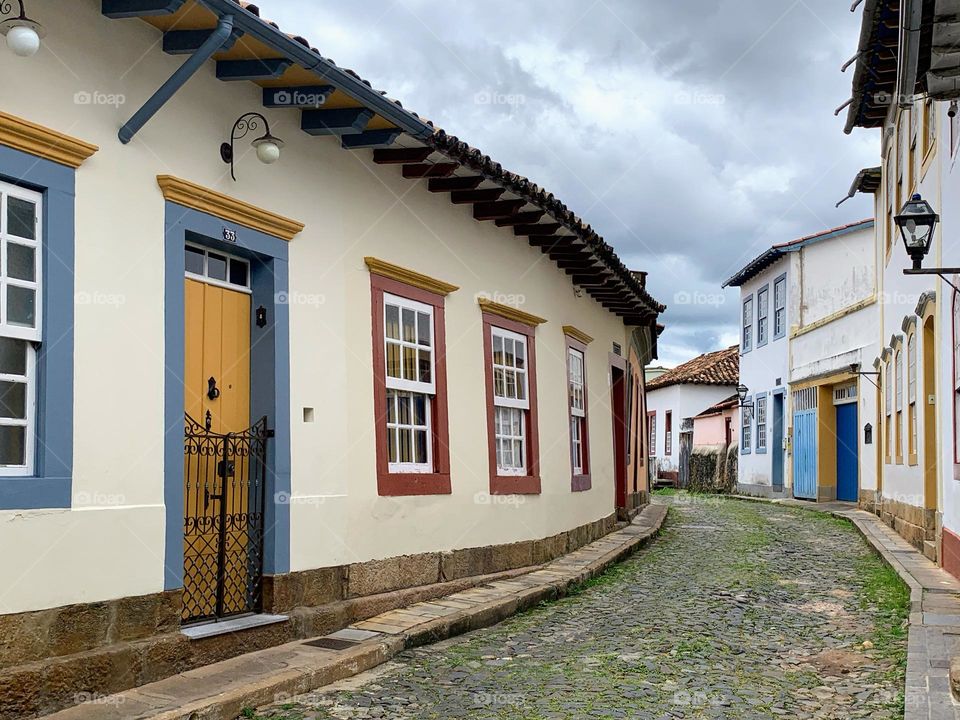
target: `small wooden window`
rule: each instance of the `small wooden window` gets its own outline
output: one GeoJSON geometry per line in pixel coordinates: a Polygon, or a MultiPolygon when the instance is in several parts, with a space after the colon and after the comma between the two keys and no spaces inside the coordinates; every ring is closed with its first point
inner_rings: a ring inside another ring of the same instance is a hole
{"type": "Polygon", "coordinates": [[[588,404],[586,366],[586,345],[568,335],[566,339],[567,349],[568,399],[569,410],[571,466],[572,470],[571,489],[576,492],[591,489],[588,418],[588,404]]]}

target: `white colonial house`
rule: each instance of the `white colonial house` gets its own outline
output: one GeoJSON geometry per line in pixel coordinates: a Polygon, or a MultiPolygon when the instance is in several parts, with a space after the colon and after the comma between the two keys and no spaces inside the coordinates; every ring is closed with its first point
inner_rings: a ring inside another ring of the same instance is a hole
{"type": "Polygon", "coordinates": [[[670,483],[686,488],[687,470],[686,462],[693,447],[693,418],[736,392],[738,373],[738,347],[734,346],[723,350],[706,353],[661,374],[646,383],[647,419],[647,434],[650,439],[649,446],[651,482],[670,483]]]}
{"type": "Polygon", "coordinates": [[[258,648],[322,634],[403,603],[415,592],[421,599],[561,555],[608,532],[645,500],[646,465],[628,471],[628,453],[644,447],[642,368],[653,359],[661,306],[595,231],[546,190],[409,111],[311,47],[306,40],[261,18],[257,5],[223,0],[26,0],[27,13],[45,29],[42,40],[26,24],[0,48],[0,322],[0,635],[0,719],[36,717],[86,697],[100,697],[258,648]]]}
{"type": "Polygon", "coordinates": [[[739,479],[740,492],[766,496],[791,496],[802,499],[858,501],[860,485],[872,488],[874,481],[872,421],[876,398],[872,392],[865,393],[860,368],[872,365],[876,344],[873,330],[877,319],[876,272],[873,251],[873,220],[865,220],[779,244],[766,250],[727,280],[724,286],[740,287],[741,337],[740,384],[747,388],[741,420],[739,479]]]}

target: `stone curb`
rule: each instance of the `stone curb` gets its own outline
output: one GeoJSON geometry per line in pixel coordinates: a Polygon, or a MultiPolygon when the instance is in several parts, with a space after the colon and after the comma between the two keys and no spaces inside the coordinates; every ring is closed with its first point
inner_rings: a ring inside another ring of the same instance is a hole
{"type": "MultiPolygon", "coordinates": [[[[383,633],[346,650],[308,661],[284,662],[284,667],[257,672],[257,656],[267,654],[276,648],[255,652],[216,664],[243,663],[247,672],[239,671],[232,679],[243,679],[240,687],[223,689],[211,681],[208,696],[187,701],[171,708],[178,701],[163,684],[171,679],[147,685],[105,699],[98,705],[80,705],[46,716],[50,720],[116,720],[130,716],[123,713],[124,700],[141,707],[134,715],[140,720],[235,720],[245,708],[267,705],[303,694],[369,670],[388,661],[406,649],[436,642],[496,624],[539,603],[567,596],[578,584],[597,576],[614,564],[633,554],[659,534],[667,514],[667,505],[649,505],[628,525],[530,572],[528,576],[553,568],[558,577],[440,617],[432,618],[396,633],[383,633]],[[621,540],[620,544],[594,559],[577,567],[578,558],[614,540],[621,540]],[[146,699],[154,709],[142,709],[146,699]]],[[[288,645],[299,647],[307,641],[300,640],[288,645]]],[[[197,670],[186,673],[197,678],[197,670]]]]}

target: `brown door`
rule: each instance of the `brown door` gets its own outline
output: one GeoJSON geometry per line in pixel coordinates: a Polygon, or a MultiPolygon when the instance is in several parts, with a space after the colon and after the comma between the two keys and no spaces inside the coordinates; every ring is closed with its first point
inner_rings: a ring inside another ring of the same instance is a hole
{"type": "Polygon", "coordinates": [[[626,486],[627,474],[626,439],[626,403],[625,373],[620,368],[611,367],[612,385],[611,392],[614,444],[614,467],[616,492],[615,499],[617,510],[627,508],[627,490],[626,486]]]}

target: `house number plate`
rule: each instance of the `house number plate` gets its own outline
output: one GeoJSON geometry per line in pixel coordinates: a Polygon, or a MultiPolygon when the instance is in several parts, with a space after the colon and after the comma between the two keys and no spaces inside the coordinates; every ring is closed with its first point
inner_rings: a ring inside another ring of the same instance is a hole
{"type": "Polygon", "coordinates": [[[227,242],[233,243],[237,243],[237,235],[236,231],[225,227],[223,229],[223,240],[227,242]]]}

